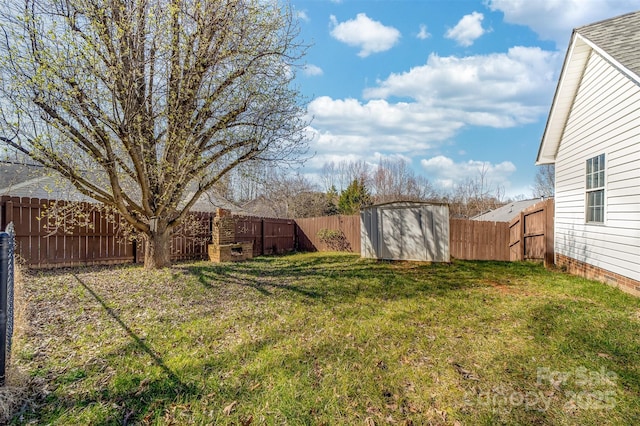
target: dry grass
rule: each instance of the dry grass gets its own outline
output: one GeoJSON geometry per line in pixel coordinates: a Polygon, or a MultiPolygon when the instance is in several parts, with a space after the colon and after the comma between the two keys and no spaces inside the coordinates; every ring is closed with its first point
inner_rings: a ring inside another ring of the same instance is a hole
{"type": "Polygon", "coordinates": [[[248,263],[216,265],[204,262],[177,265],[166,270],[147,272],[137,267],[84,268],[30,272],[25,287],[27,325],[15,345],[14,362],[28,375],[27,402],[12,423],[57,424],[359,424],[563,424],[568,425],[639,424],[640,369],[639,300],[604,285],[550,271],[536,265],[522,263],[458,262],[448,265],[376,262],[342,254],[300,254],[291,256],[260,258],[248,263]],[[551,373],[538,378],[540,368],[555,372],[613,372],[616,380],[584,383],[574,377],[559,382],[551,373]],[[606,407],[597,399],[612,390],[614,403],[606,407]],[[522,401],[508,401],[512,397],[540,397],[528,406],[522,401]]]}
{"type": "MultiPolygon", "coordinates": [[[[19,418],[22,412],[35,402],[40,395],[45,385],[41,379],[33,378],[13,359],[9,356],[8,364],[6,368],[6,385],[0,389],[0,424],[6,424],[14,417],[19,418]]],[[[28,326],[28,321],[26,313],[27,302],[25,298],[24,289],[24,278],[22,272],[22,267],[18,261],[15,266],[14,287],[14,330],[13,341],[20,341],[25,337],[28,326]]]]}

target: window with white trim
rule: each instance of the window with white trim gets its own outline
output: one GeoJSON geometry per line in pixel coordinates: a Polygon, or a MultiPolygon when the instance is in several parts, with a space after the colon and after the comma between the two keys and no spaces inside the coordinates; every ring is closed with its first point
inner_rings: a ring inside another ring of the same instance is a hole
{"type": "Polygon", "coordinates": [[[605,185],[605,155],[601,154],[597,156],[589,159],[587,159],[586,165],[586,221],[594,223],[604,223],[605,185]]]}

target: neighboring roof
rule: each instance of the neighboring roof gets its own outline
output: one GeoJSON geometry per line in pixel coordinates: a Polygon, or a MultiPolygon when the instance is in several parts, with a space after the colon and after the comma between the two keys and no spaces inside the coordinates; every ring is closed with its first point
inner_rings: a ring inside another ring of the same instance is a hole
{"type": "Polygon", "coordinates": [[[80,201],[91,201],[91,199],[82,194],[67,181],[56,175],[56,173],[48,170],[41,166],[32,164],[15,162],[0,161],[0,196],[25,197],[32,198],[80,201]]]}
{"type": "MultiPolygon", "coordinates": [[[[191,209],[191,211],[202,212],[215,212],[219,207],[230,211],[234,214],[245,214],[245,210],[216,193],[213,189],[200,196],[198,200],[194,204],[191,209]]],[[[185,198],[189,198],[193,195],[193,191],[189,193],[185,194],[185,198]]]]}
{"type": "Polygon", "coordinates": [[[45,169],[41,166],[23,163],[22,162],[4,161],[0,161],[0,188],[5,188],[39,177],[44,176],[46,173],[45,169]]]}
{"type": "MultiPolygon", "coordinates": [[[[94,200],[82,194],[68,181],[60,177],[56,177],[54,173],[45,169],[41,166],[21,163],[0,162],[0,196],[24,197],[55,200],[96,202],[94,200]]],[[[202,195],[190,210],[208,212],[215,211],[218,207],[226,209],[238,214],[243,212],[241,208],[228,201],[211,190],[210,193],[202,195]]],[[[185,199],[193,195],[193,191],[185,194],[185,199]]]]}
{"type": "Polygon", "coordinates": [[[538,197],[537,199],[522,200],[509,203],[501,207],[474,217],[470,220],[480,221],[509,222],[521,213],[520,212],[541,201],[538,197]]]}
{"type": "MultiPolygon", "coordinates": [[[[242,203],[240,208],[243,210],[238,214],[267,218],[286,218],[284,211],[276,211],[277,205],[271,200],[267,199],[262,196],[260,196],[252,200],[242,203]]],[[[234,210],[231,211],[235,213],[234,210]]]]}
{"type": "Polygon", "coordinates": [[[0,188],[0,195],[6,195],[14,197],[23,197],[45,199],[56,200],[96,202],[81,193],[74,187],[69,182],[63,181],[52,176],[40,176],[23,182],[11,185],[5,188],[0,188]]]}
{"type": "Polygon", "coordinates": [[[594,51],[601,56],[628,78],[640,85],[640,17],[640,11],[609,19],[574,29],[558,83],[536,161],[537,165],[554,163],[562,136],[579,86],[590,56],[594,51]]]}

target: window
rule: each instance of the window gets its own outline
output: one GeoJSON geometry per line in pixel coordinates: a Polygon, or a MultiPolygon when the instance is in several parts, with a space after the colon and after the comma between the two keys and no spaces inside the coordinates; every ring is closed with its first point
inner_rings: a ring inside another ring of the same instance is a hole
{"type": "Polygon", "coordinates": [[[604,223],[604,196],[605,188],[605,155],[602,154],[587,160],[586,169],[586,222],[604,223]]]}

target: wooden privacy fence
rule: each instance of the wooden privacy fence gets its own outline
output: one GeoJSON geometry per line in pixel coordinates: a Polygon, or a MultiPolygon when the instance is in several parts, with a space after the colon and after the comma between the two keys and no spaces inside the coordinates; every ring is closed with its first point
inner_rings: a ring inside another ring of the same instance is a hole
{"type": "MultiPolygon", "coordinates": [[[[210,212],[191,212],[188,221],[189,225],[180,225],[174,229],[170,243],[171,261],[192,260],[199,260],[208,258],[207,246],[211,241],[211,222],[214,214],[210,212]]],[[[145,255],[145,243],[143,239],[134,244],[135,254],[134,263],[143,263],[145,255]]]]}
{"type": "Polygon", "coordinates": [[[450,251],[451,257],[458,259],[471,260],[486,260],[509,261],[509,224],[505,222],[477,221],[466,219],[450,219],[450,251]]]}
{"type": "Polygon", "coordinates": [[[253,241],[253,254],[254,256],[284,253],[295,249],[295,221],[290,219],[285,219],[263,218],[247,216],[234,216],[236,228],[235,235],[236,242],[246,242],[253,241]]]}
{"type": "Polygon", "coordinates": [[[119,236],[113,221],[109,221],[97,211],[90,212],[85,226],[74,226],[67,230],[72,233],[67,233],[59,231],[54,232],[46,228],[40,219],[51,201],[32,198],[19,198],[2,196],[0,200],[1,204],[0,213],[0,225],[4,230],[8,224],[13,222],[15,229],[16,252],[29,266],[48,267],[69,266],[73,265],[99,263],[105,264],[134,262],[135,258],[135,249],[132,243],[119,236]]]}
{"type": "MultiPolygon", "coordinates": [[[[88,204],[85,205],[88,217],[83,226],[66,226],[66,232],[61,229],[51,230],[46,228],[43,220],[39,219],[54,200],[2,196],[0,200],[0,229],[5,229],[9,222],[13,222],[16,234],[16,251],[28,266],[40,268],[98,264],[139,263],[144,261],[144,241],[134,243],[124,237],[112,220],[108,220],[105,214],[88,204]]],[[[237,216],[236,221],[236,241],[253,241],[254,255],[281,253],[293,250],[295,246],[295,220],[274,219],[237,216]]],[[[171,259],[175,260],[208,259],[207,247],[211,240],[211,223],[215,214],[211,212],[193,212],[191,217],[192,225],[186,229],[177,227],[171,238],[171,259]],[[194,226],[195,221],[200,223],[194,226]]],[[[66,203],[58,201],[59,206],[66,203]]]]}
{"type": "MultiPolygon", "coordinates": [[[[70,232],[52,231],[45,228],[39,219],[50,200],[2,196],[0,200],[0,229],[4,229],[10,221],[14,223],[16,235],[16,251],[30,267],[45,267],[142,262],[144,258],[144,243],[133,244],[119,233],[117,227],[97,209],[89,209],[87,225],[71,227],[70,232]]],[[[453,258],[471,260],[497,260],[501,261],[542,260],[548,265],[553,263],[553,200],[547,200],[536,204],[523,212],[513,222],[486,222],[457,219],[450,219],[450,253],[453,258]]],[[[337,231],[344,236],[345,250],[360,253],[360,215],[346,216],[333,216],[291,220],[240,216],[235,216],[235,242],[253,241],[253,255],[278,254],[294,250],[307,251],[319,251],[336,250],[322,241],[319,234],[321,230],[337,231]]],[[[211,224],[215,214],[210,212],[194,212],[193,219],[200,222],[200,226],[189,230],[177,228],[171,240],[171,255],[173,260],[207,259],[207,245],[211,242],[211,224]]]]}
{"type": "Polygon", "coordinates": [[[513,261],[526,260],[542,260],[546,266],[554,264],[554,199],[549,199],[535,204],[522,212],[509,225],[509,260],[513,261]]]}
{"type": "Polygon", "coordinates": [[[475,260],[492,260],[507,261],[540,260],[544,261],[545,265],[552,265],[554,261],[554,199],[549,199],[535,204],[522,212],[509,223],[505,222],[496,222],[476,221],[464,219],[450,219],[450,244],[451,256],[458,259],[475,260]]]}
{"type": "Polygon", "coordinates": [[[303,251],[330,251],[335,249],[328,246],[326,241],[322,241],[319,234],[323,230],[337,231],[343,234],[346,250],[351,252],[360,253],[361,247],[360,222],[360,215],[339,215],[335,216],[330,216],[300,219],[296,219],[296,237],[298,250],[303,251]]]}

